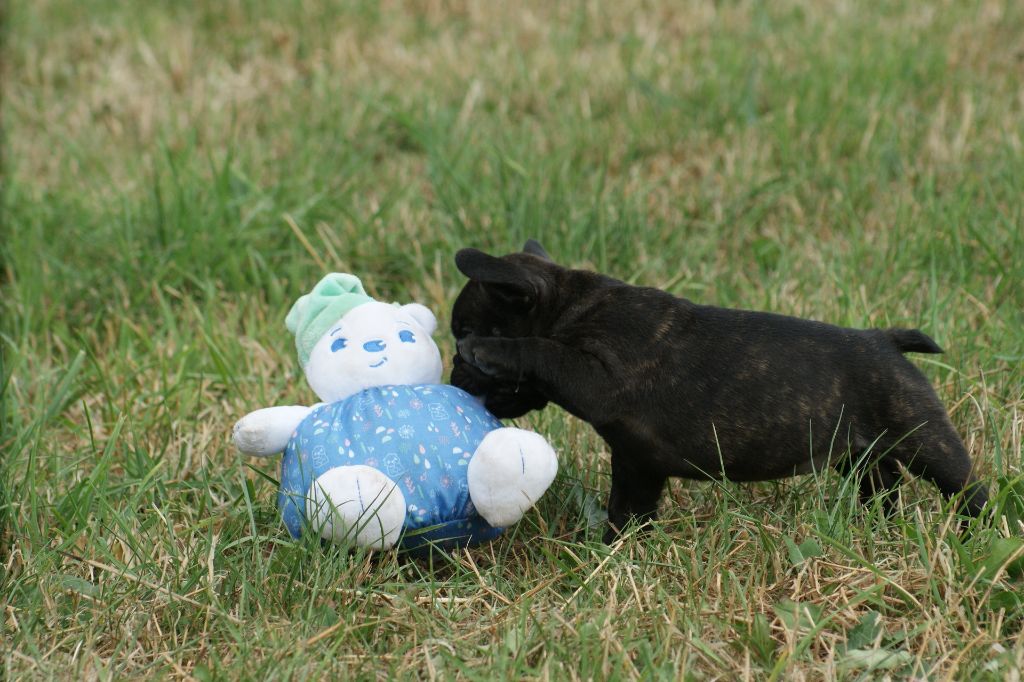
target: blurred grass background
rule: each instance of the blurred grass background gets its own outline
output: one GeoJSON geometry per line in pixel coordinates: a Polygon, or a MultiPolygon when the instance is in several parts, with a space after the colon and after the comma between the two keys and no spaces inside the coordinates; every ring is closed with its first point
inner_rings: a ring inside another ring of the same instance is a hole
{"type": "Polygon", "coordinates": [[[264,1],[171,3],[41,0],[4,9],[0,453],[0,647],[6,677],[284,678],[302,676],[585,679],[602,678],[841,678],[879,675],[1003,679],[1024,665],[1021,625],[1022,437],[1024,433],[1024,216],[1024,4],[1008,1],[848,3],[843,1],[558,3],[264,1]],[[560,478],[534,514],[495,544],[427,562],[329,551],[289,541],[274,507],[273,464],[240,458],[227,441],[233,420],[257,406],[311,402],[282,321],[289,305],[327,270],[354,271],[378,298],[424,302],[441,318],[438,342],[449,357],[448,310],[462,282],[451,257],[462,245],[509,252],[537,236],[556,259],[704,302],[807,316],[847,326],[920,326],[948,351],[938,359],[919,358],[996,495],[1001,515],[964,542],[952,534],[933,487],[908,484],[900,517],[887,523],[859,507],[849,483],[831,477],[755,485],[673,484],[656,533],[606,549],[592,527],[608,490],[607,452],[590,429],[553,407],[521,421],[551,437],[563,459],[560,478]]]}

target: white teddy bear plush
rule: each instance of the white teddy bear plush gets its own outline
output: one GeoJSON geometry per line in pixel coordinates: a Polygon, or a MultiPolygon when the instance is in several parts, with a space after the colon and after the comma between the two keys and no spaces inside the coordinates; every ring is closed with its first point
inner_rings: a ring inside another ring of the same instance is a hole
{"type": "Polygon", "coordinates": [[[474,398],[453,386],[441,384],[442,360],[432,336],[437,324],[434,314],[421,304],[393,305],[372,300],[354,275],[334,273],[323,278],[310,293],[298,299],[286,318],[309,384],[322,402],[312,406],[279,406],[253,411],[234,424],[233,439],[239,449],[247,455],[268,456],[283,452],[278,502],[286,526],[294,538],[311,529],[325,539],[375,548],[466,545],[491,540],[522,517],[552,483],[558,467],[555,452],[543,437],[533,432],[504,426],[474,398]]]}

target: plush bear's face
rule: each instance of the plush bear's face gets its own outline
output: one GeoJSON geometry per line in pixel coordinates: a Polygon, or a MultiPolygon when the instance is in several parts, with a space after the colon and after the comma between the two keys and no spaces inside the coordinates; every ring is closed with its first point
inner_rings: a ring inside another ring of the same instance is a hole
{"type": "Polygon", "coordinates": [[[442,363],[439,351],[431,336],[436,327],[436,318],[430,310],[419,304],[408,304],[401,307],[379,302],[369,302],[353,308],[324,334],[313,348],[304,370],[309,384],[323,402],[336,402],[368,388],[383,385],[434,384],[441,383],[442,363]]]}

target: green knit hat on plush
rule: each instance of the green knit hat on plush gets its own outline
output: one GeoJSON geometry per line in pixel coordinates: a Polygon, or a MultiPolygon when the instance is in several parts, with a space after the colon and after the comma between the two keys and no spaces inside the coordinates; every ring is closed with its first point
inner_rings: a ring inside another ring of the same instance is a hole
{"type": "Polygon", "coordinates": [[[301,296],[292,307],[285,320],[286,327],[295,335],[296,347],[300,361],[303,367],[307,364],[312,350],[319,339],[340,319],[355,306],[374,301],[365,291],[359,279],[354,275],[343,273],[331,273],[320,280],[309,294],[301,296]]]}

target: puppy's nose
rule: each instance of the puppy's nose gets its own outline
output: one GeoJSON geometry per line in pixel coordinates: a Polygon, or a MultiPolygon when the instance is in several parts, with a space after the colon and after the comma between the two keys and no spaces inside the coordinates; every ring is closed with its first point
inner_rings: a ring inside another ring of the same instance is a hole
{"type": "Polygon", "coordinates": [[[363,344],[364,351],[373,352],[380,352],[386,349],[386,344],[381,340],[372,340],[363,344]]]}

